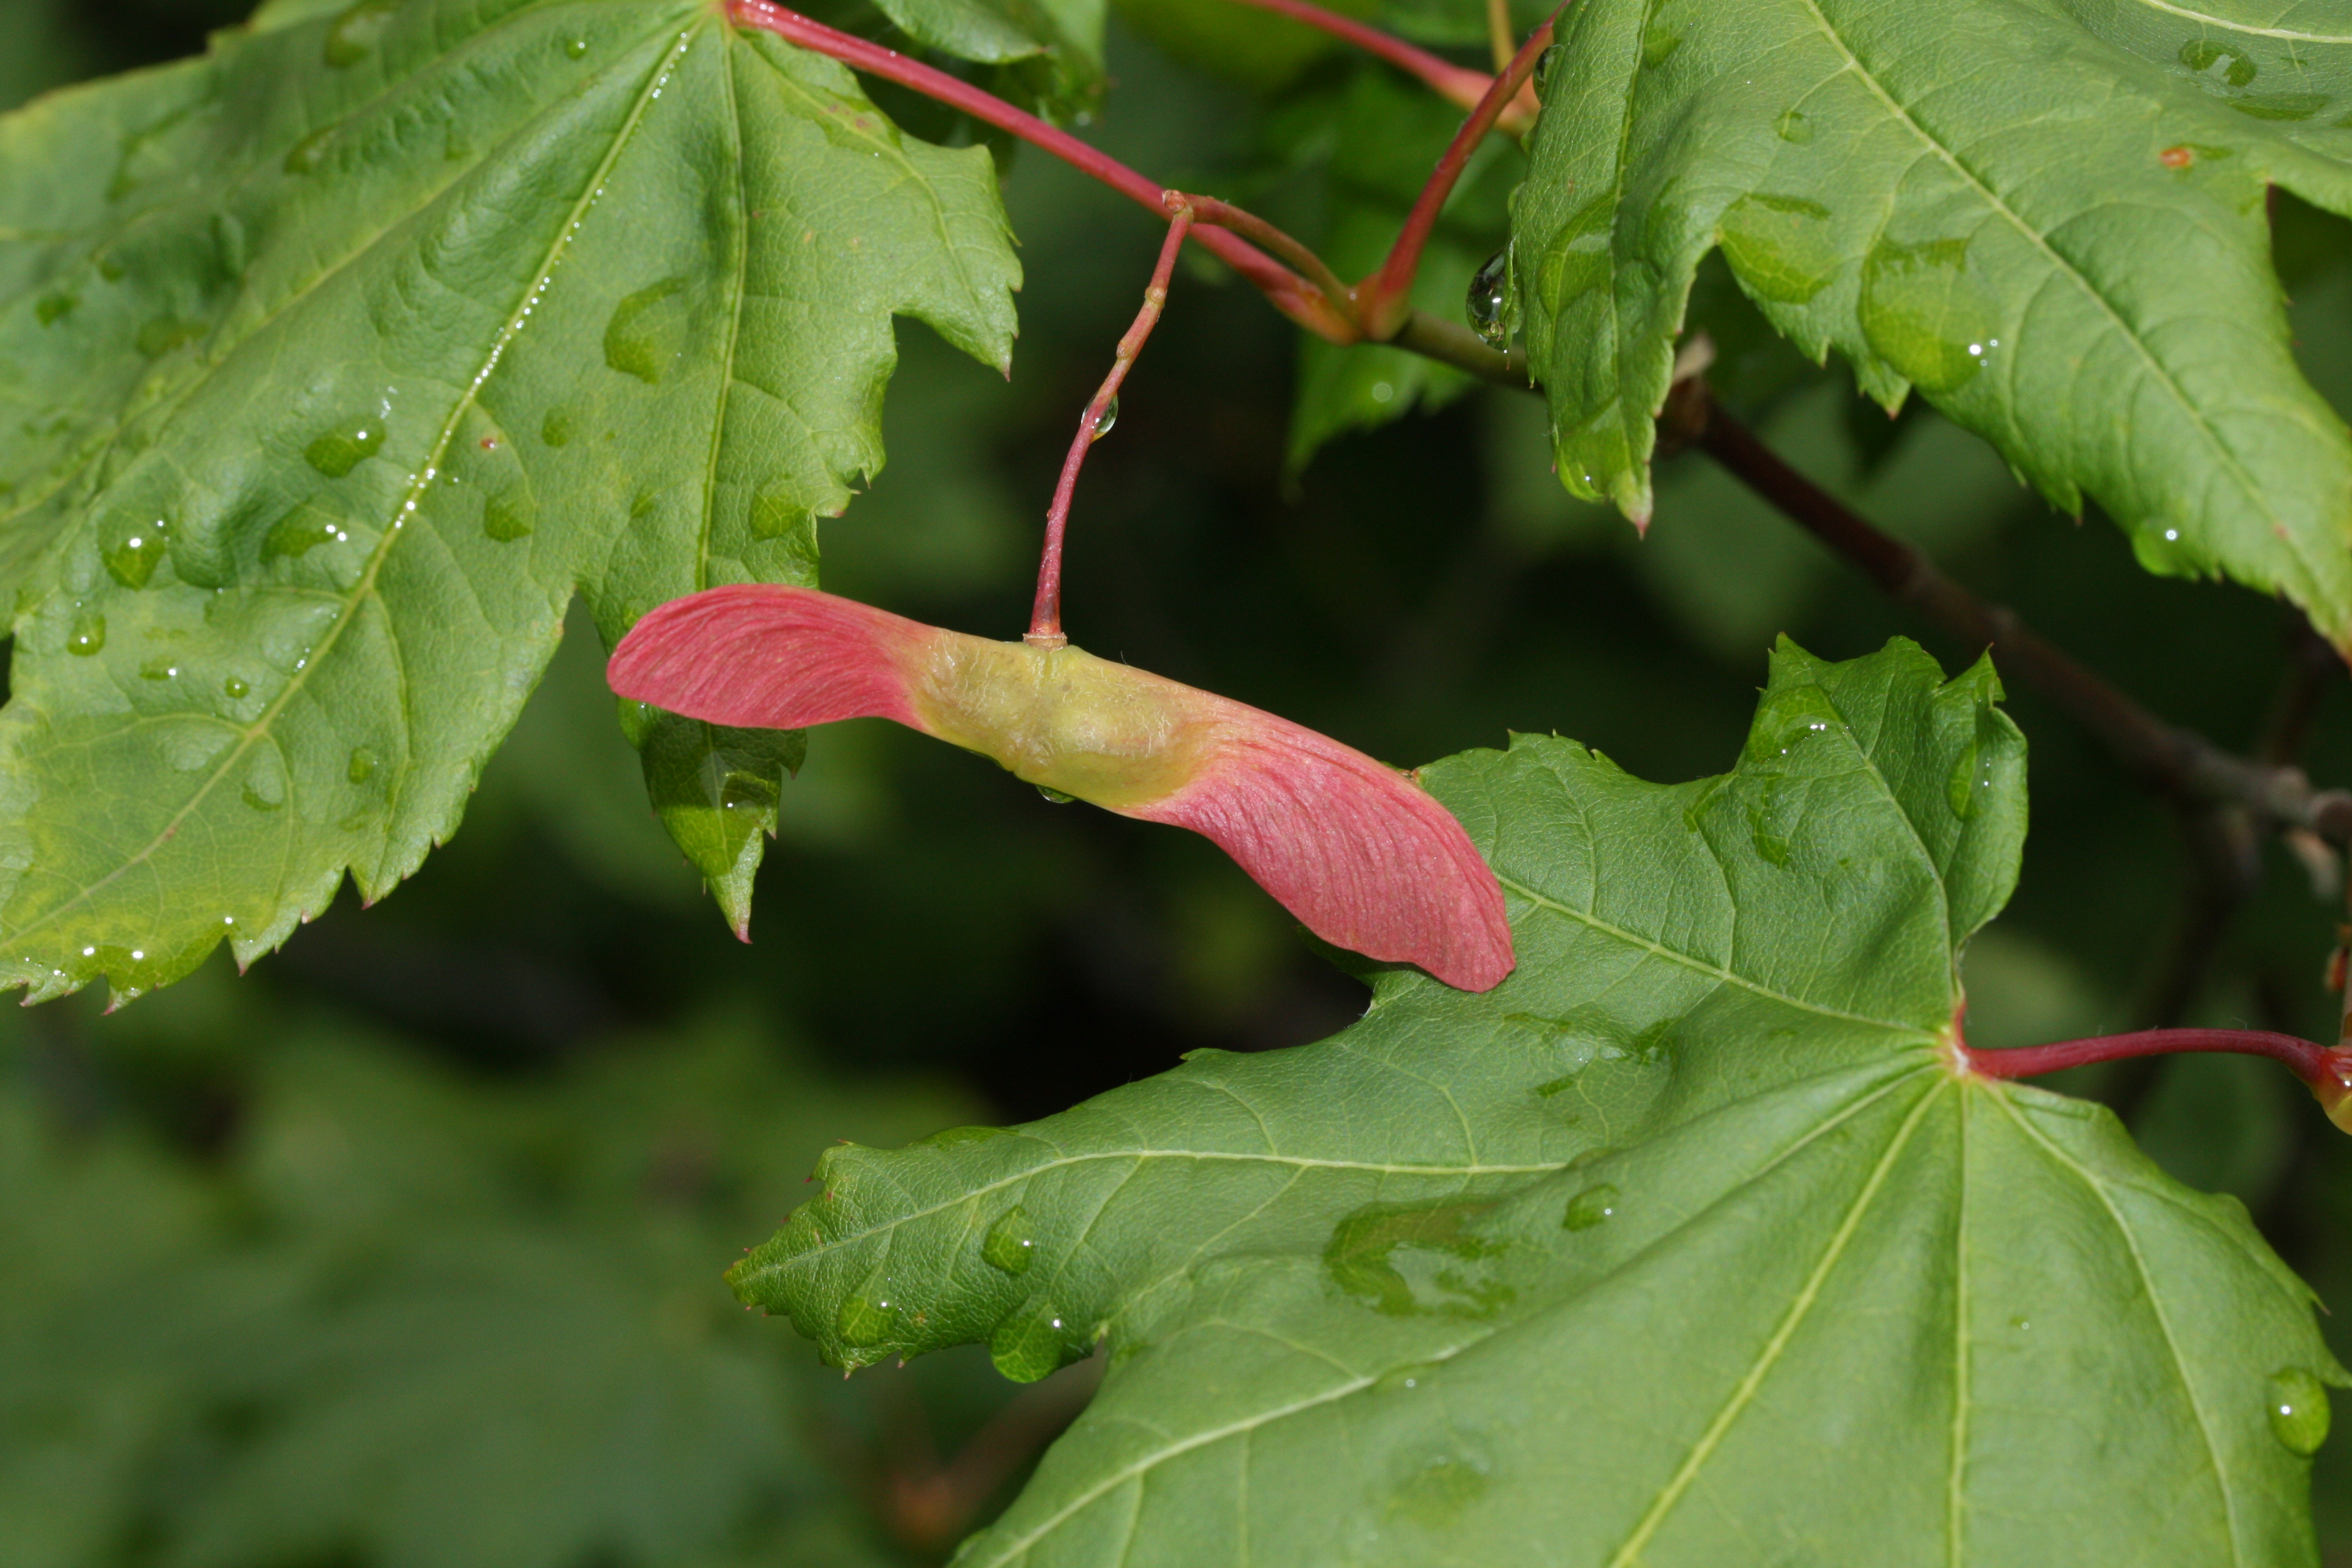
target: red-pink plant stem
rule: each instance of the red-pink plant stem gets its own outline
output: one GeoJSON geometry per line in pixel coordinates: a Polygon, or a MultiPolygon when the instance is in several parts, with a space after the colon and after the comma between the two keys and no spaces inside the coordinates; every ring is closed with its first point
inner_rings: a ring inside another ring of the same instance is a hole
{"type": "MultiPolygon", "coordinates": [[[[917,91],[1015,135],[1154,211],[1162,214],[1161,187],[1117,160],[975,86],[886,47],[837,30],[767,0],[728,0],[728,12],[739,25],[754,27],[917,91]]],[[[1205,225],[1197,236],[1202,243],[1264,294],[1284,314],[1308,330],[1341,344],[1360,339],[1341,303],[1326,300],[1318,289],[1238,235],[1205,225]]]]}
{"type": "Polygon", "coordinates": [[[1195,222],[1195,207],[1180,193],[1170,191],[1163,195],[1171,221],[1139,313],[1116,347],[1113,367],[1081,416],[1078,430],[1065,461],[1048,512],[1031,626],[1023,640],[1034,647],[1052,648],[1067,645],[1059,622],[1062,562],[1067,521],[1079,472],[1094,442],[1101,437],[1103,416],[1161,314],[1177,256],[1195,222]]]}
{"type": "Polygon", "coordinates": [[[1381,58],[1418,78],[1442,96],[1466,110],[1480,101],[1491,80],[1485,73],[1459,66],[1369,25],[1302,0],[1234,0],[1238,3],[1278,14],[1335,37],[1381,58]]]}
{"type": "Polygon", "coordinates": [[[1393,337],[1411,312],[1410,291],[1424,246],[1471,155],[1518,89],[1528,79],[1553,36],[1554,23],[1548,21],[1527,39],[1504,72],[1496,77],[1455,136],[1420,194],[1399,237],[1381,268],[1356,288],[1356,317],[1366,336],[1380,342],[1393,337]]]}
{"type": "Polygon", "coordinates": [[[1352,310],[1352,292],[1310,247],[1254,214],[1216,198],[1187,194],[1183,199],[1194,208],[1196,222],[1229,229],[1286,259],[1339,310],[1352,310]]]}
{"type": "Polygon", "coordinates": [[[2084,1038],[2036,1047],[1995,1050],[1962,1047],[1968,1065],[1980,1075],[2001,1079],[2028,1078],[2094,1063],[2167,1054],[2210,1052],[2261,1055],[2285,1063],[2308,1083],[2315,1083],[2324,1075],[2333,1079],[2352,1052],[2322,1047],[2296,1037],[2270,1032],[2210,1028],[2169,1028],[2084,1038]]]}

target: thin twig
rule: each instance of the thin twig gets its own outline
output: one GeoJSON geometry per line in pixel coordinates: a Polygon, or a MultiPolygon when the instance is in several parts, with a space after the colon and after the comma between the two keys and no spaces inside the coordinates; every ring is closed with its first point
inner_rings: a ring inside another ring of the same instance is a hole
{"type": "Polygon", "coordinates": [[[1992,648],[2003,671],[2027,679],[2091,731],[2146,788],[2167,797],[2237,805],[2284,826],[2308,828],[2334,844],[2352,842],[2352,790],[2315,790],[2299,769],[2257,763],[2222,750],[2195,732],[2170,725],[2026,626],[2012,611],[1979,599],[1914,547],[1878,530],[1794,469],[1712,398],[1703,382],[1693,380],[1675,388],[1664,417],[1665,434],[1700,447],[1748,487],[1870,577],[1892,599],[1914,608],[1957,637],[1992,648]]]}
{"type": "Polygon", "coordinates": [[[1127,374],[1161,315],[1177,256],[1194,223],[1197,211],[1191,198],[1171,190],[1162,196],[1171,220],[1140,310],[1116,347],[1113,367],[1081,416],[1078,430],[1066,458],[1048,513],[1031,626],[1024,639],[1031,647],[1050,649],[1067,646],[1060,620],[1060,595],[1065,537],[1077,477],[1091,447],[1105,432],[1105,418],[1127,374]]]}

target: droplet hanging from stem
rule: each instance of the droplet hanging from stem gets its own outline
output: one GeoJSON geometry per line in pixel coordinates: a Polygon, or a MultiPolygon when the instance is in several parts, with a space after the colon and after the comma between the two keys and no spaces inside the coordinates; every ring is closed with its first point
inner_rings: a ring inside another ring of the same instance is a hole
{"type": "Polygon", "coordinates": [[[1067,645],[1060,625],[1060,581],[1067,520],[1078,473],[1093,443],[1111,428],[1117,418],[1118,388],[1154,327],[1163,309],[1176,258],[1198,214],[1189,198],[1173,190],[1163,193],[1163,202],[1171,216],[1170,227],[1139,312],[1115,351],[1114,366],[1085,411],[1066,460],[1048,511],[1031,626],[1023,639],[1034,647],[1056,648],[1067,645]]]}

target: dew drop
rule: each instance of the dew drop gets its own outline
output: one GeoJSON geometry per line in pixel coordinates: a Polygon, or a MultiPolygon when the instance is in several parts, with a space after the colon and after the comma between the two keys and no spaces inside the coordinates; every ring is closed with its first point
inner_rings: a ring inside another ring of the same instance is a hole
{"type": "Polygon", "coordinates": [[[893,1326],[893,1315],[887,1300],[877,1300],[860,1292],[852,1294],[844,1300],[836,1314],[835,1328],[837,1338],[845,1344],[860,1349],[882,1343],[889,1338],[893,1326]]]}
{"type": "Polygon", "coordinates": [[[1683,39],[1680,30],[1660,23],[1652,26],[1643,38],[1642,61],[1644,68],[1654,69],[1660,68],[1677,51],[1683,39]]]}
{"type": "Polygon", "coordinates": [[[1465,315],[1474,331],[1490,347],[1500,350],[1506,347],[1511,335],[1507,311],[1511,254],[1508,246],[1491,256],[1471,279],[1465,299],[1465,315]]]}
{"type": "Polygon", "coordinates": [[[2327,1388],[2316,1376],[2301,1368],[2284,1368],[2269,1378],[2269,1415],[2273,1431],[2282,1444],[2295,1455],[2307,1457],[2316,1452],[2327,1436],[2332,1421],[2327,1388]]]}
{"type": "Polygon", "coordinates": [[[155,568],[167,554],[166,522],[161,519],[132,525],[116,545],[103,552],[102,561],[110,575],[122,586],[136,590],[147,586],[155,568]]]}
{"type": "Polygon", "coordinates": [[[1814,138],[1815,129],[1809,116],[1801,110],[1791,108],[1781,114],[1775,122],[1776,134],[1785,142],[1799,145],[1810,143],[1814,138]]]}
{"type": "Polygon", "coordinates": [[[229,676],[223,681],[223,690],[225,695],[233,700],[242,700],[249,693],[248,683],[236,676],[229,676]]]}
{"type": "Polygon", "coordinates": [[[542,420],[541,437],[544,445],[551,448],[562,448],[571,441],[572,433],[572,417],[566,410],[559,407],[550,409],[542,420]]]}
{"type": "Polygon", "coordinates": [[[1036,1382],[1058,1369],[1065,1362],[1066,1327],[1058,1310],[1042,1299],[1035,1299],[1007,1316],[993,1331],[989,1341],[990,1356],[999,1373],[1013,1382],[1036,1382]]]}
{"type": "Polygon", "coordinates": [[[1041,796],[1051,804],[1070,804],[1077,797],[1043,784],[1036,786],[1041,796]]]}
{"type": "Polygon", "coordinates": [[[383,29],[398,7],[399,0],[361,0],[340,16],[327,33],[322,51],[323,62],[331,68],[345,69],[364,58],[373,50],[383,29]]]}
{"type": "Polygon", "coordinates": [[[1023,1208],[1016,1205],[1003,1215],[990,1228],[983,1238],[982,1249],[983,1259],[1006,1274],[1018,1275],[1027,1271],[1034,1258],[1035,1237],[1029,1218],[1023,1208]]]}
{"type": "Polygon", "coordinates": [[[750,515],[751,531],[755,538],[768,540],[786,538],[801,531],[811,519],[808,509],[797,502],[788,485],[765,486],[755,495],[750,515]]]}
{"type": "Polygon", "coordinates": [[[1863,268],[1859,317],[1870,347],[1893,368],[1930,395],[1955,392],[1980,371],[1986,356],[1968,353],[1968,344],[1998,341],[1993,302],[1969,266],[1968,241],[1951,238],[1908,245],[1883,239],[1867,255],[1863,268]]]}
{"type": "Polygon", "coordinates": [[[71,623],[66,642],[67,652],[80,657],[89,657],[100,653],[105,646],[107,627],[104,615],[96,612],[85,610],[77,614],[71,623]]]}
{"type": "Polygon", "coordinates": [[[359,463],[378,452],[385,438],[385,420],[380,416],[363,416],[347,421],[313,439],[304,451],[305,458],[314,469],[333,479],[348,475],[359,463]]]}
{"type": "Polygon", "coordinates": [[[1535,91],[1539,102],[1549,101],[1553,73],[1564,58],[1564,45],[1555,44],[1547,47],[1538,59],[1533,77],[1535,91]]]}
{"type": "Polygon", "coordinates": [[[375,772],[379,760],[375,752],[368,747],[362,746],[353,749],[349,757],[347,768],[347,777],[352,784],[364,784],[375,772]]]}
{"type": "Polygon", "coordinates": [[[534,530],[535,506],[527,491],[510,490],[485,500],[482,529],[488,537],[496,542],[511,542],[530,535],[534,530]]]}
{"type": "Polygon", "coordinates": [[[1592,1228],[1613,1217],[1622,1195],[1614,1184],[1600,1184],[1581,1191],[1569,1203],[1562,1222],[1564,1228],[1572,1231],[1581,1231],[1592,1228]]]}
{"type": "Polygon", "coordinates": [[[37,319],[43,327],[49,326],[71,312],[78,302],[72,296],[62,293],[52,293],[39,298],[35,306],[37,319]]]}
{"type": "Polygon", "coordinates": [[[1115,426],[1119,413],[1119,399],[1115,394],[1103,407],[1094,422],[1092,429],[1092,439],[1098,440],[1109,434],[1115,426]]]}
{"type": "Polygon", "coordinates": [[[306,507],[298,508],[277,521],[264,538],[259,556],[265,563],[283,558],[299,558],[316,546],[345,537],[333,521],[306,507]]]}
{"type": "Polygon", "coordinates": [[[565,53],[569,58],[575,60],[583,59],[588,53],[590,47],[589,42],[583,37],[576,37],[567,41],[564,47],[565,53]]]}
{"type": "Polygon", "coordinates": [[[273,747],[259,752],[242,788],[242,797],[247,807],[263,812],[276,811],[284,805],[287,792],[287,777],[282,759],[273,747]]]}
{"type": "Polygon", "coordinates": [[[171,656],[160,656],[143,662],[140,670],[141,678],[151,680],[161,680],[177,678],[179,671],[178,667],[173,663],[171,656]]]}
{"type": "Polygon", "coordinates": [[[1978,810],[1980,789],[1990,785],[1990,763],[1980,761],[1979,748],[1973,742],[1955,761],[1947,781],[1947,803],[1955,816],[1964,820],[1972,817],[1978,810]]]}
{"type": "Polygon", "coordinates": [[[168,315],[163,315],[150,319],[142,325],[135,341],[135,345],[142,355],[148,358],[158,358],[200,337],[205,330],[201,323],[168,315]]]}
{"type": "Polygon", "coordinates": [[[311,133],[294,144],[283,162],[284,172],[293,174],[307,174],[317,167],[335,133],[337,127],[331,126],[311,133]]]}
{"type": "Polygon", "coordinates": [[[689,325],[687,300],[681,297],[689,280],[680,276],[657,282],[622,300],[609,320],[604,340],[604,355],[609,367],[652,384],[657,384],[684,350],[689,325]]]}
{"type": "Polygon", "coordinates": [[[2232,89],[2242,89],[2251,84],[2258,75],[2259,68],[2242,50],[2208,39],[2196,39],[2184,44],[2178,53],[2179,61],[2190,71],[2210,80],[2217,80],[2232,89]]]}

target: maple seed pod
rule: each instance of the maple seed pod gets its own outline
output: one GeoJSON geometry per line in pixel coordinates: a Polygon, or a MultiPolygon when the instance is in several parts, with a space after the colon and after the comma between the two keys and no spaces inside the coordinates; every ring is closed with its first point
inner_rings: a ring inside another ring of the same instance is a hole
{"type": "Polygon", "coordinates": [[[1303,726],[1212,693],[1066,647],[1047,649],[937,628],[813,589],[749,584],[708,590],[656,607],[621,640],[607,674],[616,694],[707,721],[740,727],[801,728],[856,717],[884,717],[992,758],[1024,781],[1140,819],[1186,827],[1211,838],[1319,938],[1378,960],[1414,963],[1451,986],[1490,990],[1514,968],[1513,946],[1497,880],[1454,816],[1402,773],[1303,726]]]}

